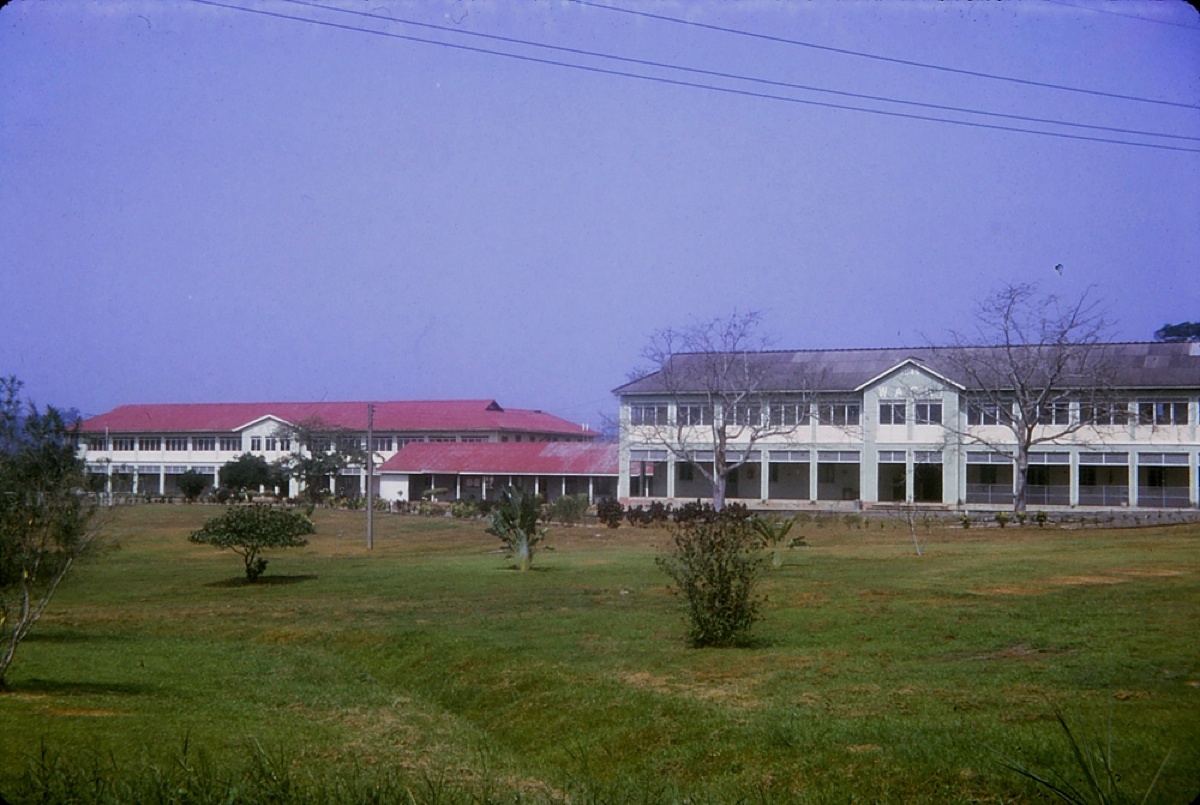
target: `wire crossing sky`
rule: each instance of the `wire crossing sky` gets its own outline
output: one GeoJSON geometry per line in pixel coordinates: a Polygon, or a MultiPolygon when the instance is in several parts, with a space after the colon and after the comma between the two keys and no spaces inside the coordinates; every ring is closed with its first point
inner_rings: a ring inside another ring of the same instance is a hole
{"type": "Polygon", "coordinates": [[[0,11],[0,375],[17,374],[35,399],[95,414],[125,402],[495,398],[505,406],[539,408],[598,427],[653,329],[759,309],[778,348],[905,346],[969,328],[974,304],[1003,282],[1033,282],[1070,298],[1090,291],[1107,303],[1115,339],[1146,340],[1166,322],[1195,321],[1200,309],[1200,16],[1184,2],[1070,3],[692,3],[291,0],[124,0],[118,4],[14,0],[0,11]]]}

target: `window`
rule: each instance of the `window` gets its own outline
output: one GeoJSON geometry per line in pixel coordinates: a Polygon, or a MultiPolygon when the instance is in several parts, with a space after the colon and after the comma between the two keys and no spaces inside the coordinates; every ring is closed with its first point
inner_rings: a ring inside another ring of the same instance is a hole
{"type": "Polygon", "coordinates": [[[374,436],[372,442],[372,450],[379,452],[390,452],[393,448],[393,437],[389,436],[374,436]]]}
{"type": "Polygon", "coordinates": [[[485,436],[462,436],[460,440],[464,443],[486,443],[489,439],[485,436]]]}
{"type": "Polygon", "coordinates": [[[232,452],[240,451],[242,444],[241,436],[221,436],[219,442],[221,451],[232,452]]]}
{"type": "Polygon", "coordinates": [[[1066,425],[1070,423],[1070,403],[1064,399],[1041,404],[1036,411],[1037,422],[1041,424],[1066,425]]]}
{"type": "Polygon", "coordinates": [[[143,451],[157,451],[161,449],[161,437],[139,437],[138,442],[138,450],[143,451]]]}
{"type": "Polygon", "coordinates": [[[967,417],[969,425],[994,425],[999,424],[1002,417],[1007,419],[1009,414],[1008,405],[1002,406],[995,401],[981,400],[970,400],[967,405],[967,417]]]}
{"type": "Polygon", "coordinates": [[[647,425],[658,426],[668,424],[667,405],[633,405],[630,409],[631,425],[647,425]]]}
{"type": "MultiPolygon", "coordinates": [[[[422,443],[425,441],[424,437],[397,437],[397,449],[401,449],[408,444],[415,443],[422,443]]],[[[508,441],[508,436],[502,437],[502,441],[508,441]]]]}
{"type": "Polygon", "coordinates": [[[280,437],[279,442],[280,450],[285,451],[290,451],[291,447],[291,441],[290,437],[280,437]]]}
{"type": "Polygon", "coordinates": [[[737,404],[733,406],[732,415],[732,421],[734,425],[741,426],[759,426],[762,422],[762,411],[761,406],[752,404],[737,404]]]}
{"type": "Polygon", "coordinates": [[[940,425],[942,422],[942,403],[939,401],[917,401],[915,404],[915,424],[940,425]]]}
{"type": "Polygon", "coordinates": [[[103,436],[98,438],[89,438],[87,441],[87,450],[102,451],[107,448],[106,440],[103,436]]]}
{"type": "Polygon", "coordinates": [[[362,439],[357,436],[347,436],[343,435],[338,437],[338,445],[341,450],[353,450],[362,449],[363,445],[362,439]]]}
{"type": "Polygon", "coordinates": [[[680,463],[676,465],[677,467],[677,480],[690,482],[694,480],[694,466],[689,463],[680,463]]]}
{"type": "Polygon", "coordinates": [[[186,451],[188,448],[188,437],[168,437],[164,439],[164,449],[168,451],[186,451]]]}
{"type": "Polygon", "coordinates": [[[840,403],[822,403],[819,407],[819,424],[837,426],[858,425],[860,420],[860,407],[858,403],[844,402],[840,403]]]}
{"type": "Polygon", "coordinates": [[[692,426],[711,425],[713,420],[713,415],[711,406],[703,405],[681,405],[677,407],[678,424],[682,426],[692,426]]]}
{"type": "Polygon", "coordinates": [[[132,452],[135,448],[135,439],[132,437],[114,437],[112,440],[112,450],[118,452],[132,452]]]}
{"type": "Polygon", "coordinates": [[[213,437],[193,437],[192,442],[194,451],[209,452],[216,450],[216,439],[213,437]]]}
{"type": "Polygon", "coordinates": [[[264,442],[264,447],[266,451],[274,452],[278,450],[278,439],[275,437],[265,437],[264,442]]]}
{"type": "Polygon", "coordinates": [[[905,401],[893,402],[881,402],[879,406],[879,421],[881,425],[905,425],[906,405],[905,401]]]}
{"type": "Polygon", "coordinates": [[[769,405],[770,424],[775,427],[785,427],[801,425],[808,425],[810,421],[810,407],[807,401],[799,403],[777,403],[769,405]]]}
{"type": "Polygon", "coordinates": [[[310,449],[314,453],[327,453],[331,450],[333,445],[332,438],[326,435],[312,435],[310,449]]]}
{"type": "Polygon", "coordinates": [[[1188,403],[1176,401],[1160,401],[1158,402],[1141,402],[1138,407],[1139,417],[1139,423],[1149,425],[1188,425],[1188,403]]]}
{"type": "MultiPolygon", "coordinates": [[[[432,436],[427,440],[431,443],[452,443],[457,441],[457,438],[453,436],[432,436]]],[[[520,441],[519,435],[516,440],[520,441]]]]}
{"type": "Polygon", "coordinates": [[[252,436],[250,440],[250,451],[262,451],[262,436],[252,436]]]}
{"type": "Polygon", "coordinates": [[[1094,425],[1123,425],[1128,423],[1129,419],[1128,403],[1123,402],[1110,402],[1106,403],[1082,403],[1080,410],[1081,422],[1094,425]]]}

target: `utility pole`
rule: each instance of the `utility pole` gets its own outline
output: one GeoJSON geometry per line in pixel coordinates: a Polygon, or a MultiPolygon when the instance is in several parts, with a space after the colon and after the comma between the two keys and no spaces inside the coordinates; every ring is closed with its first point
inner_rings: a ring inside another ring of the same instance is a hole
{"type": "Polygon", "coordinates": [[[374,507],[373,470],[374,466],[373,431],[374,404],[367,403],[367,418],[366,471],[367,540],[367,550],[373,550],[373,513],[374,507]]]}

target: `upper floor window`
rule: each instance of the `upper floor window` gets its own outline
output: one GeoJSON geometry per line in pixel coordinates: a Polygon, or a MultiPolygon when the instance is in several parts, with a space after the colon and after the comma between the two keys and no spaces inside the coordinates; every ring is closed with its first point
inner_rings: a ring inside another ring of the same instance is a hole
{"type": "Polygon", "coordinates": [[[1038,407],[1036,412],[1037,422],[1041,424],[1066,425],[1070,423],[1070,403],[1064,399],[1044,403],[1038,407]]]}
{"type": "Polygon", "coordinates": [[[1189,423],[1188,403],[1180,401],[1159,401],[1155,402],[1141,402],[1138,406],[1139,423],[1153,425],[1185,425],[1189,423]]]}
{"type": "Polygon", "coordinates": [[[1120,425],[1127,424],[1129,420],[1129,411],[1128,404],[1124,402],[1104,402],[1102,403],[1082,403],[1080,409],[1081,422],[1094,425],[1120,425]]]}
{"type": "Polygon", "coordinates": [[[473,436],[461,436],[461,442],[466,443],[484,443],[488,442],[488,437],[475,435],[473,436]]]}
{"type": "Polygon", "coordinates": [[[278,438],[273,436],[271,437],[265,437],[264,442],[264,450],[273,452],[278,450],[278,438]]]}
{"type": "Polygon", "coordinates": [[[250,451],[262,451],[263,447],[263,440],[261,436],[251,436],[250,443],[250,451]]]}
{"type": "Polygon", "coordinates": [[[633,405],[630,409],[630,421],[632,425],[651,425],[656,426],[668,424],[667,405],[633,405]]]}
{"type": "Polygon", "coordinates": [[[312,452],[317,453],[328,453],[332,448],[332,438],[324,435],[315,435],[311,437],[311,443],[310,447],[312,452]]]}
{"type": "Polygon", "coordinates": [[[915,415],[915,424],[938,425],[942,424],[942,403],[939,401],[918,401],[914,403],[915,415]]]}
{"type": "Polygon", "coordinates": [[[798,403],[772,403],[769,407],[770,425],[777,427],[783,427],[803,425],[808,425],[811,419],[810,414],[810,407],[808,401],[798,403]]]}
{"type": "Polygon", "coordinates": [[[1002,419],[1007,419],[1009,414],[1007,403],[1003,406],[995,401],[985,400],[970,400],[967,404],[967,419],[969,425],[993,425],[1000,424],[1002,419]]]}
{"type": "Polygon", "coordinates": [[[242,440],[240,436],[221,436],[219,442],[221,451],[234,452],[242,450],[242,440]]]}
{"type": "Polygon", "coordinates": [[[280,437],[279,442],[279,447],[281,451],[291,451],[291,437],[280,437]]]}
{"type": "Polygon", "coordinates": [[[832,402],[830,403],[821,403],[818,407],[820,424],[839,426],[858,425],[860,421],[860,405],[856,402],[832,402]]]}
{"type": "Polygon", "coordinates": [[[903,401],[886,401],[879,404],[879,421],[881,425],[901,425],[905,424],[906,412],[906,403],[903,401]]]}
{"type": "Polygon", "coordinates": [[[194,450],[204,452],[216,450],[216,441],[215,437],[193,437],[192,442],[194,450]]]}
{"type": "Polygon", "coordinates": [[[739,426],[758,426],[762,424],[762,409],[760,405],[754,404],[735,404],[732,409],[731,415],[732,424],[739,426]]]}
{"type": "MultiPolygon", "coordinates": [[[[428,440],[431,443],[453,443],[458,441],[456,436],[430,436],[428,440]]],[[[517,440],[520,441],[520,437],[518,436],[517,440]]]]}
{"type": "Polygon", "coordinates": [[[363,442],[361,438],[357,436],[347,436],[343,435],[338,437],[338,445],[340,449],[347,450],[353,450],[362,449],[363,445],[363,442]]]}
{"type": "Polygon", "coordinates": [[[157,451],[161,449],[161,437],[139,437],[138,442],[138,449],[141,451],[157,451]]]}
{"type": "Polygon", "coordinates": [[[102,451],[107,449],[106,439],[103,437],[92,437],[87,440],[87,450],[102,451]]]}
{"type": "Polygon", "coordinates": [[[393,436],[373,436],[372,443],[372,450],[378,452],[390,452],[393,448],[393,436]]]}
{"type": "Polygon", "coordinates": [[[132,437],[112,437],[112,450],[119,452],[132,452],[135,448],[135,439],[132,437]]]}
{"type": "Polygon", "coordinates": [[[680,405],[677,409],[678,424],[682,426],[692,426],[711,425],[713,421],[713,412],[711,406],[703,405],[680,405]]]}
{"type": "Polygon", "coordinates": [[[168,451],[186,451],[188,448],[188,437],[168,437],[164,439],[164,449],[168,451]]]}

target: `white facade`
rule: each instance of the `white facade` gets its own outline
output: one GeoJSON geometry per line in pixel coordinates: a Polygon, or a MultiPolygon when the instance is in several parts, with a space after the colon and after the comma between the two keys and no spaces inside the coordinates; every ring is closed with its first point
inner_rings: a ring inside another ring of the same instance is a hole
{"type": "MultiPolygon", "coordinates": [[[[1011,508],[1016,482],[1013,433],[968,410],[969,391],[916,360],[903,360],[851,389],[814,389],[790,397],[787,391],[772,391],[754,413],[762,424],[785,421],[780,411],[791,404],[800,410],[789,418],[797,423],[745,444],[732,437],[728,449],[737,459],[749,451],[749,461],[731,474],[726,499],[761,508],[864,508],[912,503],[948,508],[1011,508]]],[[[1115,410],[1107,424],[1088,424],[1031,449],[1027,504],[1032,507],[1177,508],[1200,506],[1200,349],[1191,348],[1197,367],[1194,381],[1185,387],[1116,389],[1112,397],[1115,410]]],[[[706,397],[655,388],[654,376],[620,387],[621,421],[619,497],[628,504],[656,500],[677,503],[712,497],[711,484],[684,456],[711,462],[712,426],[705,423],[730,416],[724,411],[703,412],[698,427],[678,426],[694,420],[706,397]]],[[[1074,401],[1055,414],[1076,423],[1097,418],[1084,402],[1074,401]]]]}

